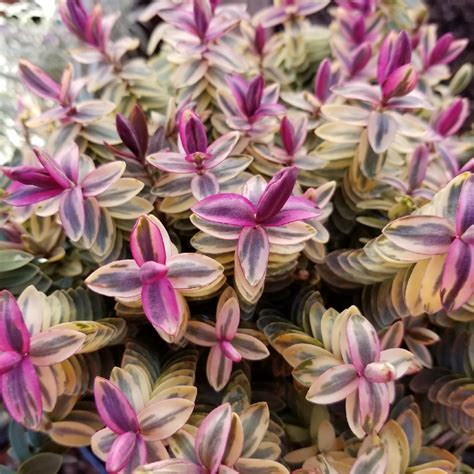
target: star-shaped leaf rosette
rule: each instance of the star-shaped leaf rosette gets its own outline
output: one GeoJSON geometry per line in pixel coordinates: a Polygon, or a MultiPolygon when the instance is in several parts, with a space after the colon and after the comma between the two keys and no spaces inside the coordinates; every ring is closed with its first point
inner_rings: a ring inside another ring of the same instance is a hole
{"type": "Polygon", "coordinates": [[[450,217],[426,214],[405,216],[392,222],[383,229],[383,234],[392,243],[414,254],[418,254],[420,260],[430,259],[432,266],[430,270],[430,275],[440,277],[440,281],[436,285],[442,306],[447,311],[458,309],[472,298],[474,289],[474,174],[467,174],[466,178],[461,186],[456,190],[459,194],[454,216],[450,217]]]}
{"type": "MultiPolygon", "coordinates": [[[[353,105],[329,105],[322,108],[323,114],[332,121],[340,122],[339,124],[329,123],[323,125],[316,130],[317,135],[321,138],[343,144],[344,140],[336,139],[338,134],[353,134],[360,137],[361,131],[361,125],[367,127],[368,141],[372,150],[379,155],[387,151],[392,145],[396,139],[397,132],[411,134],[405,130],[410,126],[403,123],[399,110],[432,108],[428,101],[416,88],[418,77],[414,67],[411,63],[412,50],[409,35],[403,30],[396,38],[393,34],[388,34],[379,49],[376,78],[378,86],[355,81],[333,87],[333,93],[352,101],[359,101],[368,104],[370,108],[353,105]]],[[[369,169],[369,163],[364,168],[369,169]]],[[[366,171],[367,177],[372,177],[366,171]]]]}
{"type": "MultiPolygon", "coordinates": [[[[0,292],[0,375],[1,391],[3,402],[10,416],[19,423],[32,430],[40,429],[43,417],[43,410],[52,410],[56,399],[55,375],[50,367],[62,362],[80,350],[86,338],[84,334],[68,328],[50,328],[43,331],[43,316],[41,302],[35,296],[31,297],[27,289],[19,298],[18,303],[10,292],[6,290],[0,292]]],[[[34,287],[29,287],[36,294],[34,287]]]]}
{"type": "Polygon", "coordinates": [[[74,123],[76,135],[82,127],[101,119],[115,109],[115,104],[109,101],[101,100],[95,100],[77,101],[78,96],[85,83],[83,79],[73,81],[73,68],[70,63],[64,70],[59,83],[52,79],[48,74],[38,67],[25,60],[21,60],[19,66],[22,83],[37,96],[55,102],[55,106],[38,116],[30,119],[26,124],[30,127],[39,127],[58,120],[63,126],[74,123]]]}
{"type": "MultiPolygon", "coordinates": [[[[228,403],[224,403],[213,410],[202,420],[197,430],[193,429],[190,434],[185,428],[178,433],[182,441],[180,445],[175,441],[173,444],[179,447],[179,456],[175,459],[164,460],[145,465],[137,469],[136,474],[143,474],[147,473],[162,474],[180,473],[193,474],[249,474],[258,473],[289,474],[288,470],[281,464],[266,457],[251,457],[252,452],[249,448],[258,440],[259,435],[265,425],[265,421],[259,419],[258,414],[254,412],[255,418],[254,423],[246,423],[244,429],[244,420],[240,418],[238,414],[232,412],[232,406],[228,403]],[[254,430],[249,432],[249,424],[254,430]]],[[[268,408],[266,408],[267,415],[266,420],[268,420],[268,408]]]]}
{"type": "Polygon", "coordinates": [[[230,157],[241,135],[237,132],[230,132],[220,137],[212,143],[208,143],[206,128],[199,117],[190,110],[185,110],[181,115],[179,123],[178,152],[168,151],[161,151],[147,157],[148,162],[166,173],[157,180],[153,189],[153,193],[158,196],[164,198],[160,206],[161,211],[174,214],[188,211],[193,204],[204,198],[223,191],[234,191],[243,186],[248,175],[242,173],[253,160],[249,155],[230,157]]]}
{"type": "Polygon", "coordinates": [[[269,352],[264,343],[252,335],[253,331],[239,331],[240,315],[240,310],[237,296],[230,286],[220,297],[217,308],[215,325],[210,322],[204,322],[195,320],[189,321],[185,337],[190,341],[199,346],[210,347],[210,351],[207,361],[206,371],[208,382],[216,392],[222,390],[230,379],[233,363],[239,363],[242,359],[253,360],[260,360],[268,357],[269,352]]]}
{"type": "Polygon", "coordinates": [[[96,168],[92,160],[88,157],[80,154],[78,146],[74,143],[60,150],[54,158],[45,150],[33,149],[40,167],[30,166],[2,167],[4,173],[15,182],[23,185],[15,187],[5,200],[9,204],[15,206],[25,206],[42,203],[36,212],[42,216],[59,215],[62,227],[70,240],[87,249],[91,248],[100,255],[106,252],[110,240],[113,246],[114,226],[112,217],[126,219],[130,218],[121,206],[126,203],[134,203],[136,207],[147,212],[151,209],[151,205],[143,199],[136,196],[144,186],[139,180],[121,178],[126,164],[122,162],[107,163],[96,168]]]}
{"type": "Polygon", "coordinates": [[[268,146],[258,143],[251,146],[251,152],[256,156],[251,168],[258,172],[270,177],[286,166],[295,166],[298,170],[298,178],[297,182],[303,186],[309,187],[321,184],[322,178],[315,173],[311,173],[327,164],[326,162],[315,155],[308,152],[308,148],[305,144],[307,138],[308,124],[308,120],[306,116],[297,116],[291,119],[284,115],[280,123],[280,131],[279,135],[281,146],[275,144],[268,146]]]}
{"type": "Polygon", "coordinates": [[[234,252],[234,278],[239,295],[249,304],[255,303],[262,293],[271,253],[286,255],[302,251],[305,241],[311,238],[315,233],[314,229],[301,221],[318,216],[319,211],[312,202],[302,197],[291,196],[297,177],[297,168],[291,165],[277,173],[268,184],[259,176],[252,177],[244,187],[243,194],[217,194],[204,199],[192,208],[194,214],[191,218],[193,224],[209,236],[197,235],[192,241],[194,246],[205,253],[217,254],[234,252]]]}
{"type": "Polygon", "coordinates": [[[375,329],[369,321],[359,313],[356,307],[352,307],[340,314],[333,328],[333,340],[337,342],[331,346],[335,357],[328,355],[307,359],[295,368],[293,374],[296,380],[310,387],[306,396],[307,400],[317,404],[332,404],[346,399],[346,416],[350,428],[357,437],[362,438],[367,434],[377,433],[383,426],[389,414],[390,403],[394,400],[395,390],[394,381],[403,376],[410,367],[413,357],[409,351],[397,348],[381,351],[379,338],[375,329]]]}
{"type": "Polygon", "coordinates": [[[125,304],[136,305],[140,300],[147,318],[163,339],[169,342],[178,342],[185,332],[189,314],[185,296],[193,297],[209,295],[217,291],[224,282],[223,268],[218,262],[204,255],[185,253],[180,254],[172,243],[165,228],[155,216],[140,216],[133,229],[130,238],[130,247],[133,259],[120,260],[101,267],[86,279],[86,283],[90,289],[103,295],[114,297],[125,304]]]}
{"type": "Polygon", "coordinates": [[[94,396],[98,412],[106,427],[94,434],[91,440],[93,450],[106,464],[106,468],[108,473],[133,474],[138,466],[151,462],[169,458],[167,451],[163,442],[178,431],[187,421],[193,412],[194,402],[183,398],[152,399],[137,412],[124,392],[115,384],[101,377],[96,377],[94,387],[94,396]]]}
{"type": "Polygon", "coordinates": [[[265,87],[265,81],[262,75],[258,75],[249,80],[239,75],[228,75],[226,80],[230,93],[225,90],[219,90],[217,96],[218,104],[224,115],[220,114],[213,114],[212,121],[215,128],[223,134],[229,129],[241,132],[243,140],[248,142],[257,141],[265,141],[277,128],[277,121],[275,116],[282,114],[286,109],[278,101],[280,88],[278,83],[265,87]]]}

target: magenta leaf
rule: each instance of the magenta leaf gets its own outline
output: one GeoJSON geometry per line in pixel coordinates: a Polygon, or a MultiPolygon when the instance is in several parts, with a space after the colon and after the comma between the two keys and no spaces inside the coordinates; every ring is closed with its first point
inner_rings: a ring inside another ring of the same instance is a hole
{"type": "Polygon", "coordinates": [[[137,417],[129,401],[123,393],[110,381],[101,377],[96,377],[94,385],[94,394],[96,406],[100,416],[106,425],[115,433],[119,435],[130,431],[137,432],[139,426],[137,417]]]}
{"type": "Polygon", "coordinates": [[[30,335],[24,321],[19,307],[13,295],[7,290],[0,291],[0,350],[16,352],[20,354],[28,353],[30,346],[30,335]]]}
{"type": "Polygon", "coordinates": [[[291,195],[295,184],[298,172],[296,167],[292,166],[292,167],[285,168],[277,173],[268,184],[260,198],[257,205],[256,220],[259,222],[263,222],[275,216],[281,209],[291,195]]]}
{"type": "Polygon", "coordinates": [[[11,370],[3,374],[0,379],[1,383],[3,401],[10,415],[19,423],[31,429],[37,428],[42,418],[42,403],[40,385],[35,369],[29,357],[23,357],[22,361],[11,370]]]}
{"type": "Polygon", "coordinates": [[[250,201],[244,197],[237,194],[232,194],[220,194],[207,197],[192,207],[192,211],[198,216],[209,221],[213,222],[241,227],[246,226],[252,226],[255,224],[254,207],[250,201]]]}
{"type": "Polygon", "coordinates": [[[127,433],[120,434],[113,443],[107,457],[106,467],[108,472],[118,472],[127,466],[133,456],[136,447],[138,435],[133,432],[125,432],[127,433]]]}
{"type": "Polygon", "coordinates": [[[85,226],[85,210],[83,196],[81,188],[77,186],[64,192],[61,201],[59,210],[62,224],[67,235],[72,241],[77,241],[82,237],[85,226]]]}
{"type": "Polygon", "coordinates": [[[141,292],[143,308],[147,317],[153,326],[162,330],[168,334],[173,335],[178,332],[181,314],[182,310],[178,301],[176,291],[170,281],[166,278],[161,278],[149,283],[144,284],[141,292]]]}
{"type": "Polygon", "coordinates": [[[20,78],[24,85],[37,95],[43,98],[58,101],[60,94],[60,85],[42,70],[38,67],[25,60],[21,60],[19,63],[20,78]]]}
{"type": "Polygon", "coordinates": [[[130,246],[133,257],[139,266],[148,261],[152,261],[164,264],[167,258],[167,254],[161,230],[154,220],[147,216],[141,216],[136,222],[131,234],[130,241],[130,246]]]}

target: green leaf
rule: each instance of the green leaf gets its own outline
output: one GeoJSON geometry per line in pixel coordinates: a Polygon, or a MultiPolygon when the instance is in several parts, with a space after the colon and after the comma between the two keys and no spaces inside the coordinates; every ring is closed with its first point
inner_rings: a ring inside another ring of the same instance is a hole
{"type": "Polygon", "coordinates": [[[0,267],[3,272],[14,270],[22,267],[34,259],[34,256],[26,252],[18,250],[6,250],[0,250],[0,267]]]}
{"type": "Polygon", "coordinates": [[[27,431],[23,426],[16,422],[12,421],[9,426],[9,436],[10,444],[14,452],[15,457],[21,462],[29,458],[31,455],[30,449],[28,445],[27,435],[27,431]]]}
{"type": "Polygon", "coordinates": [[[57,474],[61,467],[64,458],[60,455],[52,453],[41,453],[32,457],[26,461],[21,464],[16,474],[36,474],[40,473],[57,474]]]}

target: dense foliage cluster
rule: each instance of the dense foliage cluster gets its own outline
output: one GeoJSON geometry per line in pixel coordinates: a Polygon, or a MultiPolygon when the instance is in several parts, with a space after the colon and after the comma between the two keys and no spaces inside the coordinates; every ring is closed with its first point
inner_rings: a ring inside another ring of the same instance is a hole
{"type": "Polygon", "coordinates": [[[0,349],[1,427],[9,426],[10,460],[0,473],[56,473],[67,450],[110,473],[263,474],[434,474],[471,472],[474,429],[474,144],[468,128],[469,103],[459,95],[472,79],[470,64],[453,71],[449,64],[461,55],[468,42],[448,34],[439,37],[423,3],[413,0],[282,0],[250,17],[243,4],[225,5],[216,0],[159,0],[142,10],[140,21],[160,18],[146,45],[147,56],[138,53],[139,39],[113,34],[118,14],[87,7],[79,0],[61,0],[59,11],[62,21],[77,43],[70,53],[72,61],[56,79],[28,60],[19,61],[20,79],[33,98],[22,107],[17,121],[25,142],[2,172],[0,236],[0,349]],[[332,19],[329,27],[318,24],[316,14],[326,7],[332,19]]]}

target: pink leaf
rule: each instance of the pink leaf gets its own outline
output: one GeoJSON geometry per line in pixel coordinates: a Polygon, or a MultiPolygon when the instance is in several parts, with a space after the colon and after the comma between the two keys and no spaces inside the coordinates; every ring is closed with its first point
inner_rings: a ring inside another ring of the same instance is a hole
{"type": "Polygon", "coordinates": [[[134,259],[139,266],[148,261],[152,261],[165,264],[169,254],[165,244],[164,234],[166,234],[166,239],[168,239],[166,231],[162,225],[156,218],[144,215],[137,220],[130,236],[130,248],[134,259]]]}
{"type": "Polygon", "coordinates": [[[194,165],[186,160],[184,155],[174,152],[163,151],[161,152],[155,153],[147,157],[147,161],[154,166],[158,168],[163,171],[173,173],[182,174],[195,173],[196,169],[194,165]]]}
{"type": "Polygon", "coordinates": [[[378,361],[380,353],[380,345],[377,333],[371,323],[360,314],[352,314],[347,321],[346,333],[348,352],[352,363],[361,376],[365,368],[369,363],[378,361]]]}
{"type": "Polygon", "coordinates": [[[210,412],[201,424],[196,435],[195,447],[196,453],[203,466],[207,468],[211,474],[215,474],[217,471],[224,455],[229,434],[231,428],[232,412],[230,404],[226,403],[210,412]]]}
{"type": "Polygon", "coordinates": [[[303,197],[290,196],[282,208],[276,215],[269,219],[266,220],[261,224],[267,227],[277,227],[292,223],[293,222],[317,217],[322,212],[310,201],[303,197]]]}
{"type": "Polygon", "coordinates": [[[71,187],[73,183],[67,176],[61,167],[59,163],[54,160],[45,150],[40,150],[36,148],[33,148],[33,152],[38,160],[44,168],[57,183],[61,187],[66,189],[71,187]]]}
{"type": "Polygon", "coordinates": [[[222,351],[220,345],[216,345],[211,348],[208,357],[206,367],[207,378],[211,386],[215,391],[219,391],[223,389],[229,380],[232,370],[232,365],[233,363],[231,359],[226,357],[222,351]]]}
{"type": "Polygon", "coordinates": [[[397,219],[389,224],[383,229],[383,233],[390,241],[406,250],[423,255],[435,255],[447,252],[452,240],[454,234],[454,230],[445,218],[434,216],[417,216],[408,216],[397,219]]]}
{"type": "Polygon", "coordinates": [[[227,158],[231,154],[237,143],[240,137],[239,132],[230,132],[220,137],[209,146],[206,152],[211,155],[210,159],[204,162],[204,168],[209,169],[216,166],[227,158]]]}
{"type": "Polygon", "coordinates": [[[194,176],[191,182],[191,190],[193,195],[197,200],[201,200],[209,196],[216,195],[219,191],[219,183],[215,175],[210,172],[204,172],[204,173],[194,176]]]}
{"type": "Polygon", "coordinates": [[[174,288],[180,290],[186,290],[203,288],[216,282],[221,276],[223,272],[223,267],[215,260],[207,256],[194,253],[183,253],[170,258],[167,263],[168,273],[168,277],[174,288]]]}
{"type": "Polygon", "coordinates": [[[24,85],[27,87],[37,95],[45,99],[50,99],[55,101],[59,101],[60,89],[60,85],[42,70],[38,67],[25,60],[21,60],[19,63],[20,78],[24,85]]]}
{"type": "Polygon", "coordinates": [[[7,290],[0,291],[0,351],[11,351],[23,354],[29,351],[30,345],[30,335],[24,321],[19,307],[13,295],[7,290]]]}
{"type": "Polygon", "coordinates": [[[24,357],[22,361],[13,369],[1,376],[1,384],[3,401],[10,415],[19,423],[30,429],[34,429],[38,427],[42,417],[42,405],[40,385],[35,369],[29,357],[24,357]]]}
{"type": "Polygon", "coordinates": [[[94,385],[94,395],[97,409],[101,418],[110,429],[117,434],[122,434],[130,431],[137,432],[139,426],[137,417],[129,401],[120,389],[108,380],[101,377],[96,377],[94,385]]]}
{"type": "Polygon", "coordinates": [[[360,416],[360,423],[366,433],[369,434],[377,433],[383,426],[388,416],[390,406],[387,385],[383,383],[373,383],[368,381],[364,378],[360,378],[358,390],[360,416]]]}
{"type": "Polygon", "coordinates": [[[105,191],[122,176],[126,168],[126,164],[122,162],[114,162],[112,163],[108,163],[100,166],[86,175],[81,184],[83,192],[86,197],[99,195],[105,191]]]}
{"type": "Polygon", "coordinates": [[[107,296],[126,298],[139,297],[142,286],[139,269],[135,261],[131,260],[123,260],[114,262],[101,267],[91,274],[85,281],[86,285],[95,292],[107,296]]]}
{"type": "Polygon", "coordinates": [[[256,218],[257,222],[263,222],[268,220],[275,216],[280,211],[291,195],[296,181],[298,172],[296,167],[292,166],[291,167],[285,168],[277,173],[268,184],[260,198],[257,205],[257,209],[256,218]]]}
{"type": "Polygon", "coordinates": [[[269,244],[267,235],[264,229],[260,227],[247,227],[242,230],[239,238],[235,254],[235,258],[239,260],[243,272],[248,283],[252,286],[256,286],[259,282],[263,280],[266,274],[269,254],[269,244]]]}
{"type": "Polygon", "coordinates": [[[322,404],[330,404],[343,400],[357,389],[359,379],[356,370],[352,365],[346,364],[339,364],[327,370],[321,375],[316,378],[310,388],[305,398],[313,403],[322,404]]]}
{"type": "Polygon", "coordinates": [[[461,237],[470,227],[474,225],[474,174],[470,174],[463,184],[461,190],[458,201],[456,212],[456,234],[461,237]]]}
{"type": "Polygon", "coordinates": [[[62,224],[66,234],[72,241],[76,241],[80,239],[84,231],[85,223],[85,213],[84,200],[81,188],[77,186],[64,192],[60,203],[60,207],[59,211],[62,224]]]}
{"type": "Polygon", "coordinates": [[[153,326],[162,330],[169,335],[175,335],[178,331],[182,313],[182,309],[177,297],[176,292],[171,283],[167,278],[162,278],[152,283],[143,285],[141,296],[142,296],[142,302],[145,314],[153,326]]]}
{"type": "Polygon", "coordinates": [[[252,226],[256,223],[254,215],[255,211],[254,207],[250,201],[244,197],[237,194],[228,194],[222,193],[216,195],[207,197],[192,207],[192,211],[201,218],[215,223],[231,225],[240,227],[247,226],[252,226]]]}
{"type": "Polygon", "coordinates": [[[474,245],[467,244],[461,238],[457,238],[452,242],[448,252],[443,270],[441,285],[441,300],[444,308],[449,311],[459,308],[470,299],[474,292],[474,245]]]}
{"type": "Polygon", "coordinates": [[[216,318],[216,331],[217,337],[228,341],[232,340],[236,333],[240,322],[240,310],[238,301],[235,297],[231,297],[222,305],[216,318]]]}
{"type": "Polygon", "coordinates": [[[35,335],[31,339],[30,356],[34,365],[51,365],[59,363],[65,360],[80,350],[86,338],[85,334],[79,332],[71,329],[56,327],[47,330],[35,335]]]}
{"type": "Polygon", "coordinates": [[[118,472],[127,467],[135,451],[137,440],[137,434],[133,432],[126,432],[118,436],[113,443],[107,457],[106,467],[108,472],[114,473],[118,472]]]}

